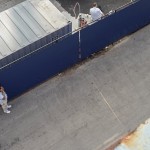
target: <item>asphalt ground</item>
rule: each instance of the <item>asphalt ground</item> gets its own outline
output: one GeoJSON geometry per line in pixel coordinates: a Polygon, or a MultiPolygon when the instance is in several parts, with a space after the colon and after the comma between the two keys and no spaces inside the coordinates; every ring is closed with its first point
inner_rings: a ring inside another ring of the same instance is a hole
{"type": "MultiPolygon", "coordinates": [[[[134,130],[138,125],[146,120],[150,115],[150,103],[149,99],[150,95],[150,72],[149,68],[150,64],[150,26],[148,26],[130,36],[125,38],[120,42],[111,48],[109,51],[102,55],[100,54],[91,59],[89,59],[73,68],[66,71],[59,76],[51,79],[12,101],[11,103],[13,107],[11,114],[4,114],[0,108],[0,150],[80,150],[102,150],[127,133],[134,130]]],[[[0,0],[0,4],[4,4],[2,8],[8,8],[21,1],[5,2],[0,0]]]]}
{"type": "Polygon", "coordinates": [[[1,12],[9,8],[14,6],[15,5],[24,1],[25,0],[0,0],[0,12],[1,12]]]}
{"type": "Polygon", "coordinates": [[[150,115],[150,103],[149,99],[150,95],[150,72],[149,68],[150,64],[150,26],[148,26],[130,36],[122,39],[122,41],[115,45],[107,52],[102,55],[98,53],[94,58],[89,59],[73,68],[66,71],[59,76],[51,79],[12,101],[12,110],[11,114],[4,114],[0,108],[0,150],[103,150],[125,134],[134,130],[138,125],[146,120],[150,115]]]}

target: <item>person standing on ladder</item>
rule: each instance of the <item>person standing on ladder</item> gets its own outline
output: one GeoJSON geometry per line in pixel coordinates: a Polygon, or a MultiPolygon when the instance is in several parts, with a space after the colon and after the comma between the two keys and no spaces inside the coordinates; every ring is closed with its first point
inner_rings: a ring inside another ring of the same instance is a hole
{"type": "Polygon", "coordinates": [[[90,9],[90,13],[92,18],[92,21],[94,21],[98,19],[102,19],[100,18],[105,15],[104,14],[97,6],[97,3],[95,3],[97,2],[93,3],[93,7],[90,9]]]}

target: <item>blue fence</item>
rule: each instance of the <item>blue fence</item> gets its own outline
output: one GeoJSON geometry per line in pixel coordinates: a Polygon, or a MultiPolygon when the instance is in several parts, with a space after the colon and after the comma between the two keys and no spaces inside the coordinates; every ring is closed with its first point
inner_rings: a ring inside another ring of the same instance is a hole
{"type": "Polygon", "coordinates": [[[80,61],[79,56],[81,53],[81,59],[84,59],[90,56],[91,54],[101,50],[105,47],[123,37],[133,32],[150,23],[150,0],[140,0],[123,9],[118,11],[95,23],[90,25],[78,32],[69,36],[56,44],[45,46],[45,47],[26,57],[0,70],[0,81],[5,88],[8,94],[10,99],[14,98],[14,97],[19,95],[31,88],[51,77],[55,75],[69,67],[70,67],[80,61]],[[80,33],[81,41],[79,44],[79,34],[80,33]]]}
{"type": "Polygon", "coordinates": [[[150,23],[150,0],[141,0],[137,2],[133,4],[132,4],[125,8],[115,13],[114,13],[107,17],[101,20],[94,24],[93,24],[86,28],[82,30],[81,31],[81,53],[82,59],[83,59],[91,55],[91,54],[101,50],[105,47],[116,41],[121,38],[139,29],[149,23],[150,23]]]}
{"type": "Polygon", "coordinates": [[[28,56],[21,60],[1,70],[0,73],[1,82],[4,86],[8,94],[9,98],[12,98],[24,92],[45,80],[55,75],[69,67],[78,62],[78,49],[79,45],[78,40],[78,33],[75,34],[63,40],[56,44],[47,46],[33,54],[28,56]]]}

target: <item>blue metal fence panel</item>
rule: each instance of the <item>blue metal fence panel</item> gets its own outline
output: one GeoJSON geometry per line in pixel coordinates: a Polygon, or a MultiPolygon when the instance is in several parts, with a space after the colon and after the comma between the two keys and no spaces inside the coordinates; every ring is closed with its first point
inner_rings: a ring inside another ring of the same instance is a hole
{"type": "Polygon", "coordinates": [[[91,54],[101,50],[105,47],[116,41],[125,36],[134,32],[144,26],[150,23],[150,1],[148,0],[140,0],[117,12],[91,25],[90,25],[82,30],[81,31],[81,55],[82,59],[86,58],[91,55],[91,54]]]}
{"type": "Polygon", "coordinates": [[[0,81],[5,88],[7,93],[8,93],[9,99],[19,95],[38,84],[55,75],[78,62],[78,49],[79,45],[78,38],[78,33],[77,33],[70,36],[66,38],[66,39],[59,42],[57,44],[49,45],[33,54],[32,54],[13,64],[1,70],[0,71],[0,81]]]}

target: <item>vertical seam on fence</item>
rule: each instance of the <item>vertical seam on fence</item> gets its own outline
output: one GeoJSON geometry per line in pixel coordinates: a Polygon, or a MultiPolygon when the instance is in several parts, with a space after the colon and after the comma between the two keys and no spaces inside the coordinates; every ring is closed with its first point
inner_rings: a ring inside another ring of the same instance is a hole
{"type": "Polygon", "coordinates": [[[78,33],[79,37],[78,35],[79,39],[79,57],[78,55],[80,61],[81,59],[81,38],[80,29],[79,31],[79,35],[78,33]]]}

